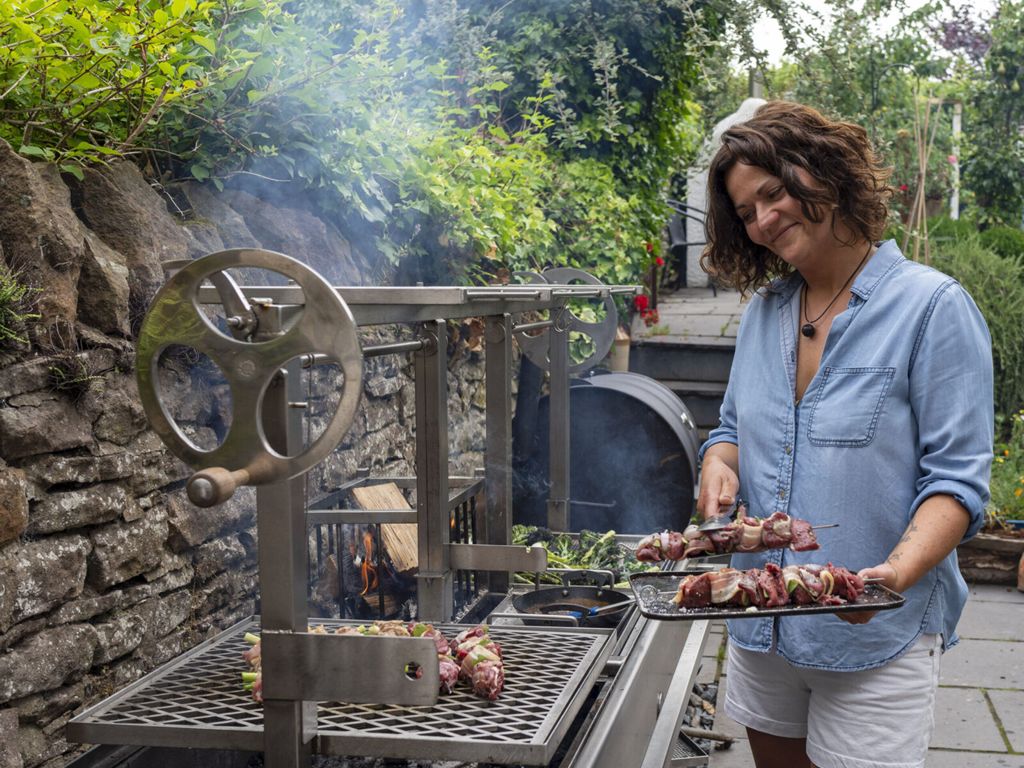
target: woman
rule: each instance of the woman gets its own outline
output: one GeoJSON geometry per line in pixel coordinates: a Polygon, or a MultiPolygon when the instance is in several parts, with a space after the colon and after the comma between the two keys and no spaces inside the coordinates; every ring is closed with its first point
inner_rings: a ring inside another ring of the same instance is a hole
{"type": "Polygon", "coordinates": [[[755,292],[743,316],[720,424],[701,448],[700,513],[709,518],[738,496],[748,500],[750,514],[765,516],[780,510],[816,523],[840,523],[817,536],[822,549],[804,554],[778,550],[734,557],[732,566],[745,569],[774,563],[834,562],[905,595],[906,603],[896,610],[731,621],[725,712],[746,727],[758,768],[923,766],[930,736],[940,653],[957,642],[955,627],[968,593],[953,550],[981,527],[988,491],[993,425],[991,341],[984,321],[971,298],[954,279],[904,258],[893,241],[878,243],[886,222],[887,176],[861,127],[827,119],[815,110],[794,103],[768,102],[750,120],[726,131],[710,169],[705,269],[740,290],[755,292]]]}

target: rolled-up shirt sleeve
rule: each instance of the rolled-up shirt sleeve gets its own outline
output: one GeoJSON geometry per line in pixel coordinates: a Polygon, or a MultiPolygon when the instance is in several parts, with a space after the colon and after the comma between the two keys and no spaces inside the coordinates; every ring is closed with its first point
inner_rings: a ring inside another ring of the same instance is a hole
{"type": "Polygon", "coordinates": [[[983,525],[985,507],[989,499],[989,484],[993,451],[993,367],[990,335],[984,319],[974,302],[957,282],[949,281],[936,291],[915,343],[910,369],[910,399],[918,425],[920,448],[919,473],[911,514],[930,496],[943,493],[953,497],[969,512],[971,522],[963,540],[973,537],[983,525]]]}

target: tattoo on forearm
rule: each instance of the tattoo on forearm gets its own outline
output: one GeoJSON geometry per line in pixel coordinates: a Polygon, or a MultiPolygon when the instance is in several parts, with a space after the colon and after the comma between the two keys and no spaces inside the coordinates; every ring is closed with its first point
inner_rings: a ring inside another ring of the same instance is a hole
{"type": "Polygon", "coordinates": [[[900,540],[900,543],[903,544],[907,543],[911,539],[911,534],[917,531],[918,527],[916,523],[912,521],[900,540]]]}
{"type": "Polygon", "coordinates": [[[886,560],[886,562],[893,563],[901,559],[901,554],[897,552],[893,552],[895,553],[890,554],[886,560]]]}

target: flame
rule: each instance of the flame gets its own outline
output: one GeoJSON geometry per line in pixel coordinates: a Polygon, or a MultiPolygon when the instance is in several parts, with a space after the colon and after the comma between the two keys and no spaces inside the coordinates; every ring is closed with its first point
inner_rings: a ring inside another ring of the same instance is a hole
{"type": "Polygon", "coordinates": [[[360,595],[365,595],[372,589],[378,587],[377,569],[371,564],[373,555],[373,537],[368,529],[363,535],[363,543],[365,554],[361,567],[361,574],[363,585],[363,589],[360,595]]]}

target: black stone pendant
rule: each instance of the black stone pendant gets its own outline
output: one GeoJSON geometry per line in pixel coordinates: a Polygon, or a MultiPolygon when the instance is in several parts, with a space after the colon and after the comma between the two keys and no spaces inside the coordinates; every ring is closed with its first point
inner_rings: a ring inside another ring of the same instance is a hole
{"type": "Polygon", "coordinates": [[[802,324],[801,331],[802,335],[808,338],[812,338],[815,334],[816,329],[813,325],[809,323],[802,324]]]}

